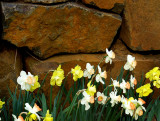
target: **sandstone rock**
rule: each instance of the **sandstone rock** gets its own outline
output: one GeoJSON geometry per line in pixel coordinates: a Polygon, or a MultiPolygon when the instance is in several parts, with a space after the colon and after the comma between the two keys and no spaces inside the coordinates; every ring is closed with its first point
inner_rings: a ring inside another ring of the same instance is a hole
{"type": "Polygon", "coordinates": [[[150,0],[146,1],[142,0],[126,0],[126,5],[125,5],[123,21],[121,33],[121,38],[127,45],[130,48],[137,51],[143,51],[156,50],[160,50],[160,39],[159,41],[160,36],[159,31],[160,33],[160,28],[159,24],[160,22],[160,18],[159,14],[160,10],[159,8],[160,4],[159,0],[150,0]]]}
{"type": "Polygon", "coordinates": [[[84,3],[99,7],[99,8],[104,9],[106,9],[111,10],[117,13],[121,13],[123,9],[124,5],[124,0],[82,0],[84,3]]]}
{"type": "Polygon", "coordinates": [[[0,88],[1,86],[0,91],[0,97],[5,97],[9,95],[7,86],[13,90],[15,89],[16,85],[17,77],[19,76],[20,72],[22,69],[22,63],[20,54],[17,48],[12,45],[8,44],[10,43],[3,42],[1,39],[0,42],[0,88]]]}
{"type": "Polygon", "coordinates": [[[67,0],[24,0],[24,2],[37,3],[49,4],[54,3],[59,3],[69,1],[67,0]]]}
{"type": "Polygon", "coordinates": [[[121,19],[119,15],[112,14],[100,12],[95,10],[91,9],[72,3],[63,4],[54,6],[48,6],[34,5],[11,3],[6,3],[2,2],[2,10],[5,17],[4,32],[4,39],[9,41],[19,47],[27,47],[37,56],[44,59],[49,57],[55,54],[62,53],[87,53],[98,52],[103,51],[110,46],[114,38],[121,23],[121,19]]]}

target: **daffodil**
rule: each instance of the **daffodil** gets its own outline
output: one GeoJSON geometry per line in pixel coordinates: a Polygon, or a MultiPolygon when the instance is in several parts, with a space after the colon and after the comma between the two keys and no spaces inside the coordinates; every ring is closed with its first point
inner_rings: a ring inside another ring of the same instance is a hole
{"type": "Polygon", "coordinates": [[[43,121],[53,121],[53,118],[49,112],[49,111],[48,109],[45,117],[43,121]]]}
{"type": "Polygon", "coordinates": [[[153,92],[154,91],[150,88],[151,86],[149,82],[148,84],[144,84],[146,85],[140,87],[137,89],[136,90],[137,93],[139,93],[139,97],[145,97],[149,95],[149,94],[153,92]]]}
{"type": "Polygon", "coordinates": [[[159,67],[154,67],[153,69],[146,73],[145,77],[147,78],[151,81],[159,80],[160,72],[159,67]]]}
{"type": "Polygon", "coordinates": [[[116,58],[115,57],[115,53],[111,50],[109,51],[106,47],[107,58],[106,56],[105,61],[106,63],[110,62],[111,65],[112,63],[112,59],[116,58]]]}
{"type": "Polygon", "coordinates": [[[28,117],[34,120],[35,120],[37,117],[39,121],[40,120],[40,116],[36,113],[42,110],[38,107],[40,106],[36,106],[38,105],[35,103],[33,108],[27,103],[25,103],[25,110],[29,111],[29,113],[31,113],[30,117],[28,117]]]}
{"type": "Polygon", "coordinates": [[[130,83],[129,82],[125,82],[124,78],[123,80],[122,78],[122,83],[120,83],[120,87],[123,91],[123,93],[126,93],[126,89],[130,89],[130,83]]]}
{"type": "Polygon", "coordinates": [[[82,98],[81,103],[83,105],[85,105],[85,110],[88,110],[90,107],[89,103],[94,103],[94,97],[86,93],[88,92],[85,91],[82,93],[84,97],[82,98]]]}
{"type": "Polygon", "coordinates": [[[105,71],[102,72],[100,66],[98,64],[98,70],[99,74],[96,75],[96,82],[102,82],[100,83],[104,84],[103,79],[103,78],[106,79],[107,77],[107,72],[105,71]]]}
{"type": "Polygon", "coordinates": [[[113,82],[114,89],[116,89],[116,87],[120,87],[119,81],[115,80],[114,80],[111,78],[113,82]]]}
{"type": "Polygon", "coordinates": [[[32,92],[36,89],[40,87],[40,83],[38,81],[38,76],[35,76],[35,83],[32,85],[31,86],[30,90],[28,91],[32,92]]]}
{"type": "Polygon", "coordinates": [[[80,66],[78,65],[73,69],[72,67],[71,72],[73,75],[73,80],[76,81],[83,76],[83,71],[82,71],[80,66]]]}
{"type": "Polygon", "coordinates": [[[131,71],[136,67],[137,63],[135,59],[136,58],[130,55],[127,56],[127,61],[125,65],[124,66],[125,71],[126,70],[130,70],[131,71]]]}
{"type": "Polygon", "coordinates": [[[14,119],[14,121],[25,121],[22,116],[18,116],[18,119],[13,113],[12,115],[14,119]]]}
{"type": "Polygon", "coordinates": [[[134,90],[134,86],[137,85],[137,79],[136,81],[135,76],[134,78],[132,74],[130,77],[130,80],[131,86],[134,90]]]}
{"type": "Polygon", "coordinates": [[[91,81],[87,84],[87,88],[88,87],[86,91],[88,95],[93,96],[94,96],[95,92],[96,94],[96,88],[94,84],[94,87],[92,83],[91,85],[91,81]]]}
{"type": "Polygon", "coordinates": [[[117,90],[115,90],[111,92],[110,93],[109,95],[111,99],[110,104],[111,102],[111,106],[112,108],[115,104],[119,104],[117,103],[121,101],[121,96],[119,95],[117,95],[117,90]]]}
{"type": "Polygon", "coordinates": [[[57,70],[54,71],[50,81],[50,83],[52,86],[57,85],[57,86],[61,86],[62,82],[62,81],[65,77],[64,76],[64,71],[65,70],[61,69],[61,65],[59,65],[57,69],[57,70]]]}
{"type": "Polygon", "coordinates": [[[99,105],[100,104],[104,104],[102,105],[106,104],[107,95],[106,97],[104,94],[105,93],[97,92],[97,97],[99,105]]]}
{"type": "Polygon", "coordinates": [[[25,90],[29,91],[31,88],[32,85],[33,87],[36,81],[37,77],[32,75],[29,71],[28,74],[24,71],[22,71],[21,70],[20,75],[17,79],[17,83],[21,85],[21,89],[24,90],[25,90]]]}
{"type": "Polygon", "coordinates": [[[5,103],[6,102],[1,101],[1,98],[0,100],[0,109],[2,109],[2,108],[5,103]]]}
{"type": "Polygon", "coordinates": [[[156,80],[158,81],[154,81],[153,84],[155,86],[158,88],[160,88],[160,80],[156,80]]]}
{"type": "Polygon", "coordinates": [[[92,65],[89,63],[87,63],[86,66],[86,70],[84,72],[84,77],[92,78],[91,77],[93,73],[94,75],[94,66],[90,66],[92,65]]]}

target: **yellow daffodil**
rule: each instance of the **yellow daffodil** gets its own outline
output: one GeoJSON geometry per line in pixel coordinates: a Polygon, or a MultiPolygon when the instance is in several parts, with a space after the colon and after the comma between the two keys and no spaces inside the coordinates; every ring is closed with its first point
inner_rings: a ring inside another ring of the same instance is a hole
{"type": "Polygon", "coordinates": [[[80,66],[78,65],[73,69],[72,68],[71,72],[73,75],[73,80],[76,81],[79,79],[77,78],[81,78],[83,75],[83,71],[82,71],[80,66]]]}
{"type": "Polygon", "coordinates": [[[32,84],[31,87],[29,91],[32,92],[36,89],[40,87],[40,85],[38,81],[38,76],[33,77],[35,78],[35,82],[33,86],[32,84]]]}
{"type": "Polygon", "coordinates": [[[153,92],[154,91],[150,88],[151,86],[149,82],[148,84],[144,84],[146,85],[140,87],[137,89],[136,90],[137,93],[139,93],[139,97],[143,97],[144,95],[144,97],[149,95],[149,94],[153,92]]]}
{"type": "Polygon", "coordinates": [[[45,117],[43,121],[53,121],[53,117],[52,117],[50,113],[49,115],[49,110],[48,109],[45,117]]]}
{"type": "Polygon", "coordinates": [[[2,109],[2,108],[5,103],[6,102],[1,101],[1,98],[0,100],[0,109],[2,109]]]}
{"type": "Polygon", "coordinates": [[[160,72],[159,67],[156,67],[154,68],[147,73],[146,73],[145,77],[148,78],[149,78],[150,81],[157,80],[159,80],[160,72]]]}
{"type": "Polygon", "coordinates": [[[93,96],[94,96],[95,92],[96,94],[96,89],[95,85],[93,85],[95,86],[91,85],[91,81],[87,84],[87,88],[88,87],[86,91],[88,95],[93,96]]]}
{"type": "Polygon", "coordinates": [[[160,80],[156,80],[158,81],[154,81],[153,84],[155,86],[158,88],[160,88],[160,80]]]}
{"type": "Polygon", "coordinates": [[[50,83],[52,86],[57,85],[57,86],[61,86],[62,82],[62,81],[65,77],[64,76],[64,71],[65,70],[61,69],[61,65],[59,65],[57,69],[57,70],[54,71],[50,81],[50,83]]]}

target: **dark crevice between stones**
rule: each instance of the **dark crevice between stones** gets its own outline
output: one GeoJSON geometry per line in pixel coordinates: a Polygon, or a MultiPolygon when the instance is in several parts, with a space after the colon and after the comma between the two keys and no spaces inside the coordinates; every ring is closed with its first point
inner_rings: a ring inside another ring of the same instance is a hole
{"type": "Polygon", "coordinates": [[[121,25],[117,31],[117,33],[114,38],[112,43],[111,44],[109,48],[109,50],[112,49],[112,48],[115,44],[119,38],[120,37],[121,25]]]}
{"type": "Polygon", "coordinates": [[[111,10],[103,9],[102,9],[94,5],[86,4],[83,2],[81,1],[83,0],[76,0],[78,1],[75,0],[78,4],[83,5],[84,5],[89,8],[95,9],[102,12],[114,14],[119,14],[121,17],[123,12],[123,9],[121,13],[119,13],[112,11],[114,8],[110,9],[111,10]]]}
{"type": "Polygon", "coordinates": [[[156,50],[142,51],[135,51],[128,47],[126,43],[121,39],[120,39],[122,42],[131,53],[139,54],[144,55],[151,55],[149,54],[155,55],[159,55],[160,54],[160,50],[156,50]]]}
{"type": "Polygon", "coordinates": [[[3,30],[2,19],[2,14],[3,16],[2,11],[1,2],[0,4],[0,29],[1,27],[0,32],[0,42],[2,39],[2,34],[3,30]]]}
{"type": "Polygon", "coordinates": [[[36,56],[38,55],[36,55],[30,50],[26,47],[22,47],[22,48],[26,55],[31,56],[36,60],[41,61],[43,61],[49,59],[53,57],[60,56],[68,55],[72,55],[85,54],[104,54],[105,53],[105,49],[104,51],[93,52],[89,53],[81,53],[83,52],[73,53],[63,52],[55,54],[46,58],[41,57],[43,58],[36,56]]]}

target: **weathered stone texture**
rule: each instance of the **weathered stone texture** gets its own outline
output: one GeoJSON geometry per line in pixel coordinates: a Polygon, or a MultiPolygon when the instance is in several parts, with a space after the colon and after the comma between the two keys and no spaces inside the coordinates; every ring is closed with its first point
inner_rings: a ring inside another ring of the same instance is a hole
{"type": "Polygon", "coordinates": [[[2,3],[2,9],[5,17],[4,32],[4,39],[9,41],[19,47],[27,47],[37,56],[44,59],[58,53],[89,53],[103,51],[110,46],[116,34],[118,29],[121,24],[121,19],[119,15],[105,13],[101,12],[91,9],[72,3],[63,4],[54,6],[50,6],[30,5],[26,4],[6,3],[2,3]]]}
{"type": "Polygon", "coordinates": [[[1,40],[0,41],[0,97],[5,97],[9,95],[7,86],[13,90],[15,89],[16,85],[17,77],[19,76],[20,72],[22,69],[22,63],[20,54],[17,49],[9,44],[6,43],[1,40]]]}
{"type": "Polygon", "coordinates": [[[84,3],[99,7],[99,8],[104,9],[106,9],[111,10],[117,13],[121,13],[123,9],[124,5],[124,0],[82,0],[84,3]]]}
{"type": "Polygon", "coordinates": [[[24,0],[24,2],[35,3],[40,3],[47,4],[56,3],[67,2],[69,0],[24,0]]]}
{"type": "Polygon", "coordinates": [[[127,45],[129,47],[134,50],[139,51],[160,50],[160,33],[160,25],[159,27],[160,19],[160,14],[159,16],[160,10],[160,4],[159,0],[126,0],[125,4],[124,15],[122,26],[121,34],[121,38],[127,45]]]}

